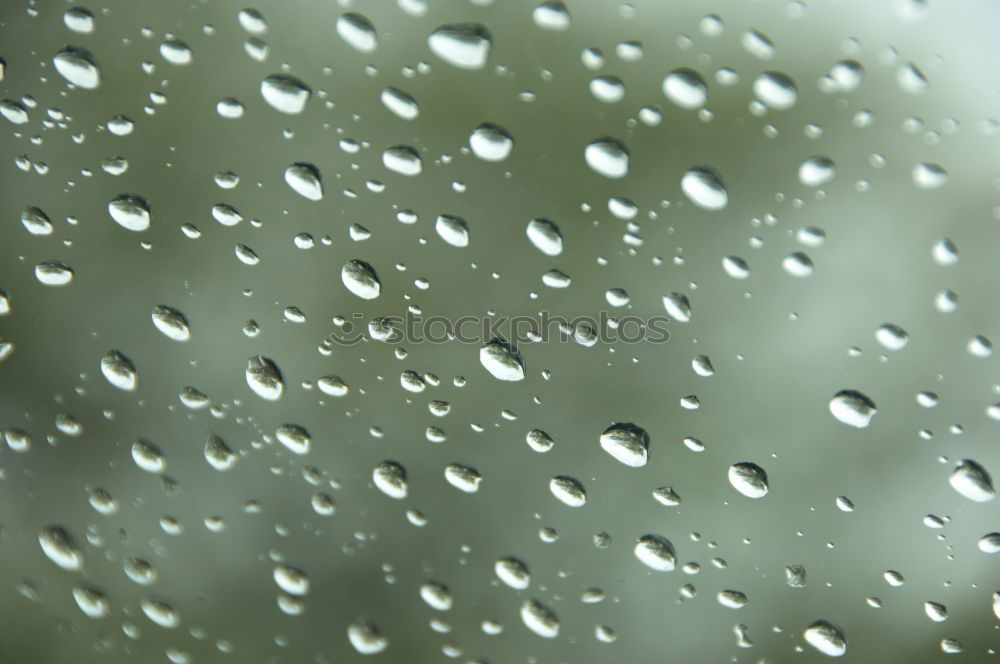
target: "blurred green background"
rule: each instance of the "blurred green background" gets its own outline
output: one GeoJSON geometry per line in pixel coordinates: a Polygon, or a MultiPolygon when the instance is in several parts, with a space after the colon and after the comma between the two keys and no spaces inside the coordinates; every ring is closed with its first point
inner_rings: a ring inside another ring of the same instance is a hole
{"type": "Polygon", "coordinates": [[[969,457],[998,472],[997,424],[984,411],[998,397],[996,361],[966,352],[973,334],[998,339],[996,177],[996,3],[812,1],[569,2],[570,30],[543,31],[531,19],[536,2],[433,0],[415,17],[388,0],[256,2],[268,25],[264,63],[246,56],[238,2],[111,1],[90,4],[97,30],[81,35],[64,27],[65,2],[5,3],[0,18],[3,98],[31,97],[28,124],[0,123],[0,286],[12,300],[0,333],[15,349],[0,365],[0,427],[31,433],[30,452],[0,452],[0,661],[13,662],[223,661],[342,662],[363,660],[345,637],[348,624],[365,616],[390,640],[381,662],[825,662],[802,638],[802,629],[820,617],[844,628],[851,662],[937,662],[944,637],[962,641],[965,661],[988,661],[999,641],[990,597],[1000,586],[996,563],[975,542],[998,526],[996,506],[966,501],[947,484],[954,461],[969,457]],[[597,315],[609,288],[626,288],[632,300],[618,315],[661,316],[666,292],[687,293],[694,312],[665,345],[524,344],[525,381],[503,384],[484,371],[475,344],[363,344],[318,352],[337,315],[400,316],[412,305],[427,315],[597,315]],[[439,25],[458,21],[487,25],[495,43],[485,70],[460,71],[431,54],[426,37],[439,25]],[[615,421],[636,422],[651,434],[651,462],[629,469],[601,451],[597,437],[615,421]],[[714,213],[694,207],[679,190],[682,173],[702,163],[721,171],[731,193],[728,207],[714,213]],[[671,105],[661,91],[663,76],[677,67],[695,68],[708,82],[709,119],[671,105]],[[283,116],[260,98],[261,79],[285,71],[315,90],[304,114],[283,116]],[[69,89],[51,59],[67,43],[92,51],[104,74],[98,90],[69,89]],[[753,79],[773,69],[797,81],[799,101],[790,111],[750,112],[753,79]],[[624,141],[632,156],[628,178],[610,181],[585,166],[583,146],[606,134],[624,141]],[[282,614],[271,572],[277,559],[307,571],[312,581],[301,617],[282,614]],[[872,427],[852,430],[830,417],[827,402],[840,389],[861,389],[879,404],[872,427]],[[37,535],[48,524],[66,527],[84,550],[84,572],[62,571],[42,554],[37,535]],[[479,161],[467,148],[469,133],[484,121],[503,125],[516,140],[513,154],[501,164],[479,161]],[[125,191],[145,196],[154,211],[150,230],[134,234],[111,221],[106,204],[125,191]],[[283,399],[265,402],[244,381],[247,357],[273,358],[286,378],[283,399]],[[632,554],[635,538],[650,532],[672,540],[680,565],[669,574],[649,571],[632,554]],[[343,288],[339,270],[351,258],[372,263],[382,279],[382,296],[365,302],[343,288]],[[336,35],[335,22],[345,10],[363,13],[378,31],[378,50],[360,54],[336,35]],[[751,460],[769,473],[770,495],[750,500],[729,486],[727,468],[751,460]],[[100,358],[115,348],[138,367],[139,390],[121,393],[100,375],[100,358]],[[283,170],[301,160],[321,169],[326,196],[314,203],[289,190],[283,170]],[[534,597],[559,614],[561,634],[550,641],[527,631],[517,610],[534,597]],[[816,82],[847,57],[866,67],[863,85],[847,95],[824,93],[816,82]],[[536,216],[559,223],[567,249],[553,259],[532,248],[523,229],[536,216]],[[388,458],[408,469],[409,497],[395,502],[372,486],[372,468],[388,458]],[[149,317],[157,303],[185,312],[194,336],[182,345],[157,332],[149,317]],[[820,191],[798,183],[797,166],[815,153],[835,160],[838,175],[820,191]],[[382,150],[402,143],[420,151],[424,173],[409,179],[382,166],[382,150]],[[129,449],[140,436],[164,450],[170,483],[137,468],[129,449]],[[531,588],[517,592],[497,582],[492,567],[500,556],[516,556],[532,570],[531,588]],[[462,215],[470,225],[470,247],[451,248],[433,230],[438,214],[462,215]],[[589,491],[584,508],[566,508],[547,489],[554,475],[575,476],[589,491]],[[168,631],[145,619],[138,601],[152,594],[180,610],[181,627],[168,631]],[[378,101],[387,85],[405,90],[419,102],[420,117],[406,123],[378,101]],[[106,592],[111,615],[89,620],[71,596],[79,582],[106,592]],[[303,425],[314,437],[311,454],[297,458],[273,439],[284,423],[303,425]],[[209,431],[241,455],[234,469],[220,474],[202,456],[209,431]],[[443,479],[449,463],[473,466],[484,476],[478,493],[463,495],[443,479]],[[62,289],[39,284],[33,266],[47,259],[72,265],[76,278],[62,289]],[[617,105],[597,101],[587,87],[595,75],[620,76],[628,92],[617,105]],[[910,171],[920,162],[941,163],[950,175],[944,188],[917,189],[910,171]],[[437,613],[418,596],[427,579],[449,585],[455,608],[437,613]],[[151,561],[160,577],[151,588],[134,584],[121,570],[128,556],[151,561]],[[19,222],[24,206],[41,207],[55,226],[50,236],[31,237],[19,222]],[[882,323],[895,323],[911,334],[906,349],[890,354],[873,337],[882,323]],[[910,61],[928,76],[927,93],[910,96],[897,83],[897,70],[910,61]],[[747,30],[760,30],[776,44],[772,61],[753,58],[740,44],[747,30]],[[188,43],[195,57],[187,67],[165,61],[158,46],[171,37],[188,43]],[[809,278],[794,279],[780,265],[793,250],[807,252],[817,267],[809,278]],[[434,373],[442,383],[414,395],[398,385],[403,370],[434,373]],[[640,209],[633,228],[607,211],[611,196],[630,198],[640,209]],[[753,269],[745,282],[729,278],[719,264],[725,255],[741,255],[753,269]],[[101,516],[86,501],[97,486],[120,502],[118,513],[101,516]],[[957,265],[938,266],[930,251],[945,236],[960,249],[957,265]],[[312,384],[334,373],[352,388],[344,398],[325,396],[312,384]],[[206,392],[213,408],[193,411],[177,399],[184,385],[206,392]],[[538,455],[523,440],[536,427],[555,438],[553,451],[538,455]],[[245,221],[225,228],[210,213],[218,202],[236,207],[245,221]],[[324,518],[309,506],[317,490],[332,494],[338,512],[324,518]],[[715,601],[725,588],[746,592],[750,603],[735,611],[715,601]],[[826,230],[822,247],[804,247],[794,235],[808,225],[826,230]],[[540,276],[555,267],[573,278],[568,290],[545,287],[540,276]],[[960,294],[957,312],[936,311],[933,298],[944,288],[960,294]],[[215,105],[230,96],[246,105],[242,119],[224,119],[215,105]],[[668,509],[650,497],[659,486],[673,486],[684,502],[668,509]],[[641,61],[621,60],[614,47],[632,39],[644,45],[641,61]],[[111,135],[105,124],[120,113],[136,122],[129,136],[111,135]],[[607,61],[597,73],[584,68],[580,53],[597,46],[607,61]],[[925,600],[946,604],[950,618],[938,625],[923,614],[925,600]],[[725,21],[721,36],[703,35],[698,22],[712,12],[725,21]],[[100,161],[120,154],[130,165],[119,177],[103,172],[100,161]],[[699,378],[690,363],[699,354],[710,355],[717,374],[699,378]],[[806,588],[785,585],[788,564],[806,566],[806,588]],[[83,425],[79,437],[60,432],[55,419],[69,413],[83,425]],[[221,190],[212,175],[228,169],[240,175],[238,188],[221,190]],[[247,267],[233,255],[237,243],[253,248],[261,262],[247,267]],[[941,405],[925,410],[913,398],[921,389],[938,393],[941,405]],[[176,516],[185,530],[173,537],[159,527],[162,515],[176,516]],[[658,127],[636,119],[645,105],[663,111],[658,127]],[[735,624],[747,624],[753,648],[737,647],[735,624]],[[893,589],[881,577],[890,568],[905,575],[906,585],[893,589]],[[740,73],[733,87],[714,81],[721,66],[740,73]],[[616,630],[612,645],[594,639],[596,624],[616,630]],[[427,411],[432,398],[452,404],[443,419],[427,411]],[[940,531],[922,524],[927,513],[951,518],[940,531]],[[863,109],[875,114],[872,126],[858,129],[852,118],[863,109]],[[406,509],[420,510],[429,521],[422,529],[408,523],[406,509]],[[589,587],[607,593],[599,605],[579,601],[589,587]],[[401,208],[420,214],[413,226],[396,221],[401,208]],[[315,248],[295,248],[297,233],[311,233],[315,248]],[[372,232],[364,242],[350,239],[351,223],[372,232]],[[303,310],[305,323],[284,320],[289,305],[303,310]],[[484,619],[504,624],[501,635],[484,634],[484,619]],[[424,436],[433,425],[448,435],[439,445],[424,436]],[[849,496],[857,511],[838,511],[835,497],[849,496]],[[679,399],[693,393],[702,407],[686,411],[679,399]],[[701,454],[684,447],[686,435],[706,444],[701,454]],[[226,520],[221,533],[205,528],[211,515],[226,520]],[[699,594],[683,601],[677,589],[688,582],[699,594]],[[242,333],[248,319],[259,322],[258,337],[242,333]],[[546,526],[559,532],[552,544],[538,537],[546,526]],[[341,149],[345,138],[361,143],[356,155],[341,149]],[[46,168],[17,168],[21,154],[46,168]],[[180,232],[185,223],[201,229],[197,240],[180,232]]]}

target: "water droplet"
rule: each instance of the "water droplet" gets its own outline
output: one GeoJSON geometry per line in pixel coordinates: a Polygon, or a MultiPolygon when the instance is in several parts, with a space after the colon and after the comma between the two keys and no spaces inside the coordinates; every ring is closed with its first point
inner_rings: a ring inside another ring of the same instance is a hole
{"type": "Polygon", "coordinates": [[[761,60],[769,60],[773,58],[775,54],[775,48],[773,43],[768,36],[756,30],[751,30],[744,33],[741,38],[741,44],[747,52],[761,60]]]}
{"type": "Polygon", "coordinates": [[[511,588],[518,590],[523,590],[529,587],[531,579],[528,567],[521,561],[515,558],[506,557],[498,559],[495,563],[494,568],[496,576],[504,583],[511,588]]]}
{"type": "Polygon", "coordinates": [[[140,606],[143,612],[150,621],[161,627],[168,629],[173,629],[179,626],[180,622],[180,614],[171,604],[163,600],[147,597],[140,600],[140,606]]]}
{"type": "Polygon", "coordinates": [[[925,613],[933,622],[943,622],[947,620],[947,608],[942,604],[930,601],[925,601],[924,606],[925,613]]]}
{"type": "Polygon", "coordinates": [[[178,310],[166,305],[156,305],[153,309],[151,317],[155,327],[162,333],[169,338],[175,341],[183,342],[188,341],[191,337],[191,331],[189,323],[185,315],[178,310]]]}
{"type": "Polygon", "coordinates": [[[505,160],[510,154],[514,146],[514,140],[504,128],[494,124],[482,123],[472,133],[468,141],[473,154],[484,161],[497,162],[505,160]]]}
{"type": "Polygon", "coordinates": [[[235,465],[239,458],[217,434],[209,433],[204,450],[204,456],[207,462],[216,470],[223,472],[229,470],[235,465]]]}
{"type": "Polygon", "coordinates": [[[834,395],[829,404],[829,409],[834,418],[847,425],[857,428],[865,428],[869,426],[877,411],[875,402],[862,392],[854,390],[843,390],[834,395]]]}
{"type": "Polygon", "coordinates": [[[524,602],[520,609],[520,617],[527,628],[539,636],[546,638],[557,638],[561,624],[556,614],[538,600],[531,599],[524,602]]]}
{"type": "Polygon", "coordinates": [[[337,34],[349,45],[361,53],[372,53],[377,49],[378,39],[374,26],[365,16],[355,13],[346,13],[339,17],[336,23],[337,34]]]}
{"type": "Polygon", "coordinates": [[[566,31],[570,26],[571,20],[571,16],[564,3],[558,0],[553,0],[540,3],[532,12],[532,19],[536,26],[545,30],[556,31],[566,31]]]}
{"type": "Polygon", "coordinates": [[[639,537],[634,548],[634,554],[638,560],[651,569],[657,571],[670,571],[674,569],[676,564],[676,557],[674,549],[670,541],[661,536],[653,534],[647,534],[639,537]]]}
{"type": "Polygon", "coordinates": [[[923,94],[929,87],[928,81],[923,73],[917,66],[912,63],[908,63],[897,70],[896,79],[898,84],[903,91],[914,95],[923,94]]]}
{"type": "Polygon", "coordinates": [[[407,93],[399,89],[392,87],[386,87],[381,92],[380,99],[384,106],[393,113],[404,120],[413,120],[417,118],[419,114],[419,107],[415,99],[407,93]]]}
{"type": "Polygon", "coordinates": [[[405,498],[408,493],[408,485],[406,477],[406,469],[401,465],[393,461],[383,461],[374,468],[372,476],[373,482],[377,488],[389,497],[400,500],[405,498]]]}
{"type": "Polygon", "coordinates": [[[449,484],[459,490],[466,493],[474,493],[479,490],[482,478],[479,472],[475,469],[471,467],[453,463],[446,466],[444,472],[444,477],[449,484]]]}
{"type": "Polygon", "coordinates": [[[41,530],[38,537],[39,544],[44,554],[54,563],[63,569],[69,571],[78,571],[82,569],[84,561],[83,554],[76,545],[73,538],[66,529],[60,526],[49,526],[41,530]]]}
{"type": "Polygon", "coordinates": [[[814,264],[808,255],[802,252],[793,252],[785,257],[782,262],[782,266],[786,273],[798,278],[802,278],[810,276],[814,270],[814,264]]]}
{"type": "Polygon", "coordinates": [[[67,46],[56,54],[53,58],[53,64],[57,72],[71,84],[84,89],[97,89],[101,82],[101,69],[91,53],[85,49],[71,46],[67,46]]]}
{"type": "Polygon", "coordinates": [[[283,424],[277,428],[275,435],[276,439],[285,447],[296,455],[304,455],[309,453],[311,449],[312,438],[309,432],[304,428],[295,424],[283,424]]]}
{"type": "Polygon", "coordinates": [[[130,359],[117,350],[110,350],[102,357],[100,367],[103,375],[112,386],[125,391],[134,391],[137,387],[138,376],[134,365],[130,359]]]}
{"type": "Polygon", "coordinates": [[[53,231],[53,226],[44,211],[39,208],[31,206],[26,206],[21,213],[21,222],[25,229],[31,234],[37,236],[43,236],[50,235],[53,231]]]}
{"type": "Polygon", "coordinates": [[[482,69],[486,65],[492,45],[492,37],[486,28],[480,24],[452,24],[442,25],[429,36],[428,45],[432,53],[449,64],[458,68],[470,70],[482,69]]]}
{"type": "Polygon", "coordinates": [[[275,74],[263,79],[260,86],[260,92],[265,101],[274,109],[287,114],[298,114],[302,113],[312,93],[311,89],[299,79],[287,75],[275,74]]]}
{"type": "Polygon", "coordinates": [[[108,205],[108,211],[113,220],[126,229],[137,232],[149,229],[151,222],[151,210],[148,202],[141,196],[125,193],[115,198],[108,205]]]}
{"type": "Polygon", "coordinates": [[[936,189],[944,185],[948,180],[948,173],[944,168],[938,164],[930,163],[921,163],[914,166],[911,174],[913,181],[918,188],[925,190],[929,190],[936,189]]]}
{"type": "Polygon", "coordinates": [[[615,76],[600,76],[593,78],[590,82],[589,87],[592,94],[597,100],[606,103],[616,103],[620,101],[624,98],[626,91],[625,86],[621,79],[615,76]]]}
{"type": "Polygon", "coordinates": [[[669,73],[664,79],[662,85],[663,93],[671,102],[687,110],[695,110],[703,107],[707,100],[707,87],[704,80],[698,72],[690,69],[680,68],[669,73]]]}
{"type": "Polygon", "coordinates": [[[949,479],[951,486],[964,497],[975,502],[987,502],[995,499],[995,492],[990,474],[983,467],[973,460],[966,459],[961,461],[953,471],[949,479]]]}
{"type": "Polygon", "coordinates": [[[78,606],[85,615],[92,619],[99,619],[107,617],[110,612],[110,602],[105,594],[100,590],[92,586],[80,584],[74,587],[72,591],[73,596],[78,606]]]}
{"type": "Polygon", "coordinates": [[[567,476],[556,476],[551,479],[549,483],[549,488],[552,495],[564,504],[570,507],[581,507],[585,505],[587,500],[587,494],[583,485],[577,479],[567,476]]]}
{"type": "Polygon", "coordinates": [[[847,641],[841,629],[825,620],[817,620],[804,630],[803,636],[807,643],[823,654],[833,657],[839,657],[845,654],[847,650],[847,641]]]}
{"type": "Polygon", "coordinates": [[[590,168],[599,174],[609,178],[619,179],[624,177],[628,174],[629,160],[629,153],[623,144],[615,138],[605,137],[596,140],[587,145],[584,152],[585,161],[590,168]]]}
{"type": "Polygon", "coordinates": [[[167,466],[167,462],[166,458],[160,449],[152,443],[143,439],[138,439],[133,444],[131,448],[131,455],[137,466],[143,471],[155,474],[159,474],[165,471],[167,466]]]}
{"type": "Polygon", "coordinates": [[[766,471],[756,464],[749,462],[742,462],[731,465],[728,471],[728,478],[731,485],[744,496],[755,499],[764,497],[769,491],[768,479],[766,471]]]}
{"type": "Polygon", "coordinates": [[[48,286],[65,286],[72,282],[75,275],[74,271],[70,266],[58,261],[45,261],[35,265],[35,275],[37,280],[42,284],[48,286]]]}
{"type": "Polygon", "coordinates": [[[735,590],[728,589],[719,592],[717,596],[717,600],[719,604],[728,608],[737,609],[743,608],[748,602],[747,596],[742,592],[735,590]]]}
{"type": "Polygon", "coordinates": [[[494,339],[480,348],[479,358],[482,365],[492,375],[496,378],[503,381],[522,381],[525,377],[525,366],[519,352],[504,340],[494,339]]]}
{"type": "Polygon", "coordinates": [[[193,53],[190,47],[184,42],[177,40],[169,40],[161,43],[159,50],[162,57],[168,62],[172,64],[181,66],[190,64],[193,60],[193,53]]]}
{"type": "Polygon", "coordinates": [[[70,7],[63,15],[63,21],[66,27],[74,32],[82,34],[89,34],[93,32],[95,28],[95,22],[93,14],[85,8],[81,7],[70,7]]]}
{"type": "Polygon", "coordinates": [[[900,327],[891,323],[887,323],[880,326],[876,331],[875,336],[878,342],[886,349],[892,351],[898,351],[904,349],[910,339],[907,332],[900,327]]]}
{"type": "Polygon", "coordinates": [[[240,26],[247,32],[254,35],[260,35],[266,33],[268,29],[268,25],[265,18],[258,10],[251,8],[246,8],[238,11],[237,19],[240,26]]]}
{"type": "Polygon", "coordinates": [[[286,183],[298,194],[311,201],[320,201],[323,197],[323,188],[319,169],[311,163],[297,162],[286,168],[284,175],[286,183]]]}
{"type": "Polygon", "coordinates": [[[645,466],[649,458],[649,435],[645,430],[632,423],[614,423],[600,435],[600,444],[603,449],[614,458],[624,464],[631,467],[640,467],[645,466]]]}
{"type": "Polygon", "coordinates": [[[735,279],[745,279],[749,277],[750,273],[750,268],[745,259],[737,256],[725,256],[722,260],[722,265],[723,269],[727,275],[735,279]]]}
{"type": "Polygon", "coordinates": [[[377,298],[381,291],[381,283],[375,270],[369,263],[356,259],[346,262],[341,271],[341,277],[344,284],[351,293],[363,299],[369,300],[377,298]]]}
{"type": "Polygon", "coordinates": [[[662,301],[665,309],[670,318],[677,322],[682,323],[690,322],[691,316],[691,306],[687,297],[683,294],[676,292],[671,292],[663,297],[662,301]]]}
{"type": "Polygon", "coordinates": [[[563,238],[558,226],[553,222],[549,220],[540,218],[531,220],[527,226],[526,232],[527,236],[533,245],[540,251],[548,256],[557,256],[561,254],[563,250],[563,238]]]}
{"type": "Polygon", "coordinates": [[[752,88],[756,98],[770,108],[774,110],[786,110],[794,106],[798,98],[797,88],[793,80],[785,74],[771,71],[762,73],[754,80],[752,88]]]}
{"type": "Polygon", "coordinates": [[[385,150],[382,155],[382,161],[384,166],[391,171],[407,176],[414,176],[419,175],[422,171],[422,160],[417,152],[411,147],[402,145],[398,145],[385,150]]]}
{"type": "Polygon", "coordinates": [[[714,169],[708,166],[700,166],[689,169],[683,176],[681,180],[681,188],[684,194],[696,205],[706,210],[721,210],[727,206],[729,199],[729,193],[721,175],[714,169]]]}
{"type": "Polygon", "coordinates": [[[281,398],[284,391],[284,384],[282,374],[278,366],[270,359],[261,355],[257,355],[248,358],[245,375],[248,386],[260,397],[270,401],[275,401],[281,398]]]}
{"type": "Polygon", "coordinates": [[[800,181],[803,185],[811,187],[817,187],[831,181],[836,174],[836,166],[831,158],[823,156],[814,156],[803,161],[799,168],[798,175],[800,181]]]}
{"type": "Polygon", "coordinates": [[[388,639],[380,633],[378,627],[371,622],[366,620],[359,620],[350,624],[347,629],[347,634],[349,641],[356,651],[363,655],[370,655],[377,654],[383,651],[388,647],[389,643],[388,639]]]}
{"type": "Polygon", "coordinates": [[[273,572],[273,579],[280,589],[291,595],[299,596],[303,596],[307,594],[310,586],[310,580],[308,574],[302,570],[288,565],[280,564],[274,567],[273,572]]]}
{"type": "Polygon", "coordinates": [[[462,248],[467,247],[470,241],[468,224],[463,218],[452,215],[443,214],[438,216],[435,225],[435,229],[441,239],[451,246],[462,248]]]}

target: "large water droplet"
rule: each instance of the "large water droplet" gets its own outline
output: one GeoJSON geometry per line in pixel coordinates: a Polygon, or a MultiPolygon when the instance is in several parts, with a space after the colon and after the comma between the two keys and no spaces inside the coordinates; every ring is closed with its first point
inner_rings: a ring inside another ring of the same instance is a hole
{"type": "Polygon", "coordinates": [[[510,154],[514,145],[513,139],[504,128],[494,124],[482,123],[472,133],[468,141],[473,154],[484,161],[497,162],[505,160],[510,154]]]}
{"type": "Polygon", "coordinates": [[[44,554],[54,563],[63,569],[70,571],[79,571],[83,566],[84,559],[82,553],[67,530],[60,526],[49,526],[41,530],[38,537],[39,544],[44,554]]]}
{"type": "Polygon", "coordinates": [[[663,93],[671,101],[682,108],[689,110],[695,110],[703,107],[707,100],[707,87],[704,80],[698,72],[685,68],[680,68],[669,73],[665,78],[662,84],[663,93]]]}
{"type": "Polygon", "coordinates": [[[492,37],[486,28],[480,24],[451,24],[443,25],[433,32],[428,39],[428,46],[434,54],[449,64],[462,69],[475,70],[485,67],[492,45],[492,37]]]}
{"type": "Polygon", "coordinates": [[[323,186],[319,169],[313,164],[301,162],[297,162],[286,168],[284,175],[286,183],[297,193],[311,201],[320,201],[323,197],[323,186]]]}
{"type": "Polygon", "coordinates": [[[628,173],[629,163],[629,154],[624,145],[616,139],[609,137],[605,137],[596,140],[587,145],[584,151],[585,161],[592,170],[606,177],[616,179],[625,177],[628,173]]]}
{"type": "Polygon", "coordinates": [[[70,83],[84,89],[95,89],[99,87],[101,82],[101,69],[91,53],[85,49],[71,46],[67,46],[56,54],[53,58],[53,63],[57,72],[70,83]]]}
{"type": "Polygon", "coordinates": [[[525,377],[525,368],[523,360],[518,351],[507,342],[500,339],[494,339],[480,348],[479,358],[480,362],[487,371],[496,378],[503,381],[522,381],[525,377]]]}
{"type": "Polygon", "coordinates": [[[527,236],[533,245],[540,251],[548,256],[557,256],[563,252],[563,238],[558,226],[553,222],[549,220],[540,218],[531,220],[527,226],[526,232],[527,236]]]}
{"type": "Polygon", "coordinates": [[[817,620],[804,630],[803,636],[807,643],[820,652],[831,657],[839,657],[845,654],[847,650],[847,641],[841,629],[825,620],[817,620]]]}
{"type": "Polygon", "coordinates": [[[126,193],[115,198],[108,205],[108,211],[113,220],[126,229],[137,232],[149,229],[151,222],[151,210],[148,202],[141,196],[126,193]]]}
{"type": "Polygon", "coordinates": [[[688,198],[699,207],[708,210],[721,210],[728,204],[729,196],[727,188],[720,174],[714,169],[708,166],[691,167],[681,178],[681,189],[688,198]]]}
{"type": "Polygon", "coordinates": [[[767,473],[762,467],[750,462],[741,462],[732,465],[728,471],[728,478],[731,485],[743,495],[752,498],[761,498],[767,495],[769,489],[767,473]]]}
{"type": "Polygon", "coordinates": [[[649,435],[643,428],[631,423],[614,423],[600,435],[600,446],[610,455],[622,463],[631,467],[640,467],[645,466],[649,458],[649,435]]]}
{"type": "Polygon", "coordinates": [[[281,398],[284,391],[284,384],[282,374],[278,366],[270,359],[261,355],[249,357],[245,372],[245,376],[248,386],[260,397],[270,401],[275,401],[281,398]]]}
{"type": "Polygon", "coordinates": [[[829,401],[829,409],[832,415],[839,421],[847,425],[857,428],[865,428],[869,426],[877,411],[875,402],[862,392],[854,390],[841,390],[829,401]]]}
{"type": "Polygon", "coordinates": [[[310,87],[300,80],[292,76],[281,74],[275,74],[263,79],[260,86],[260,92],[265,101],[274,109],[287,114],[297,114],[302,113],[312,93],[310,87]]]}
{"type": "Polygon", "coordinates": [[[346,13],[339,17],[336,23],[336,30],[338,34],[345,42],[358,51],[364,53],[371,53],[377,49],[378,41],[376,31],[369,19],[362,15],[355,13],[346,13]]]}
{"type": "Polygon", "coordinates": [[[754,80],[752,88],[755,96],[768,107],[775,110],[786,110],[794,106],[798,98],[797,88],[793,80],[785,74],[771,71],[762,73],[754,80]]]}
{"type": "Polygon", "coordinates": [[[674,569],[676,564],[676,557],[674,549],[670,541],[662,536],[651,534],[647,534],[638,538],[633,551],[637,559],[651,569],[658,571],[670,571],[674,569]]]}
{"type": "Polygon", "coordinates": [[[966,459],[961,461],[953,471],[949,479],[951,486],[964,497],[975,502],[987,502],[995,499],[995,492],[990,474],[978,463],[970,459],[966,459]]]}
{"type": "Polygon", "coordinates": [[[120,390],[133,391],[137,388],[138,377],[136,369],[132,361],[118,350],[110,350],[102,357],[100,365],[102,373],[109,383],[120,390]]]}
{"type": "Polygon", "coordinates": [[[381,291],[381,283],[375,270],[369,263],[356,259],[346,262],[341,271],[341,277],[344,284],[351,293],[363,299],[369,300],[377,298],[381,291]]]}
{"type": "Polygon", "coordinates": [[[169,338],[176,341],[183,342],[188,341],[191,337],[191,331],[189,323],[185,315],[180,311],[166,305],[156,305],[153,309],[151,317],[155,327],[162,333],[169,338]]]}
{"type": "Polygon", "coordinates": [[[532,599],[524,602],[520,609],[520,616],[526,627],[539,636],[546,638],[557,638],[560,627],[559,619],[553,611],[537,600],[532,599]]]}

